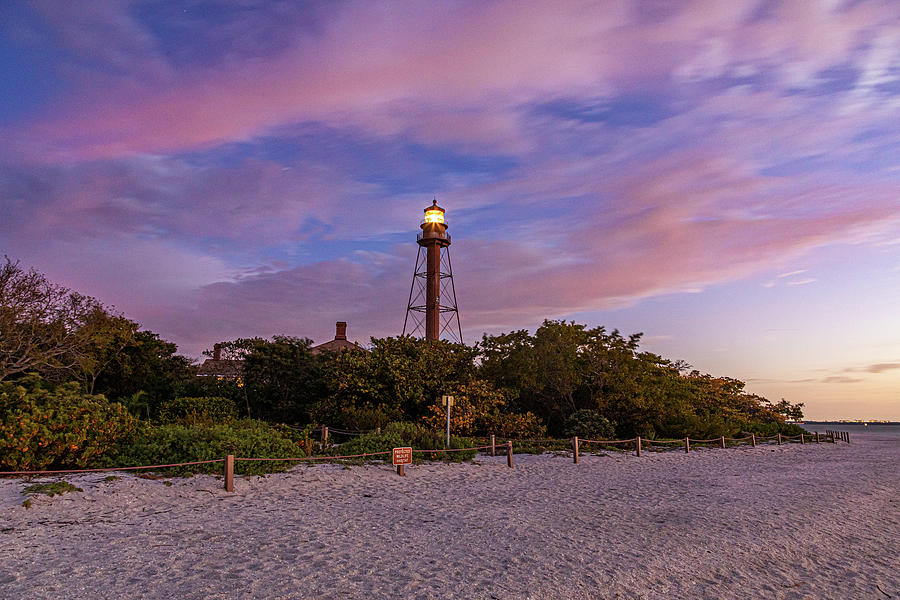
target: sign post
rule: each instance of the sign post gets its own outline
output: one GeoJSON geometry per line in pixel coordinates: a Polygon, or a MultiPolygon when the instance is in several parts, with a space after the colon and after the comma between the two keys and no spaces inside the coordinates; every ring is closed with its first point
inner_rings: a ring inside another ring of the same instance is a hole
{"type": "Polygon", "coordinates": [[[454,403],[454,396],[444,395],[442,398],[442,405],[446,407],[446,449],[450,449],[450,410],[454,403]]]}
{"type": "Polygon", "coordinates": [[[393,448],[392,455],[392,464],[397,467],[397,473],[400,477],[405,476],[405,465],[412,463],[412,447],[402,447],[400,448],[393,448]]]}

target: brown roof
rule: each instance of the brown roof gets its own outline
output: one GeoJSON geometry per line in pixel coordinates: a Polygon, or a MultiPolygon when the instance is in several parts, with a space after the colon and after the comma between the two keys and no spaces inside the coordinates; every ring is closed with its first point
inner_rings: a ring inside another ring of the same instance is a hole
{"type": "Polygon", "coordinates": [[[313,354],[319,354],[324,351],[333,352],[337,352],[345,350],[365,350],[357,344],[348,341],[346,335],[347,323],[343,321],[337,321],[336,326],[335,339],[315,346],[310,349],[313,354]]]}
{"type": "Polygon", "coordinates": [[[318,354],[324,351],[335,352],[345,350],[364,350],[360,346],[345,339],[336,339],[329,341],[311,348],[311,352],[314,354],[318,354]]]}
{"type": "Polygon", "coordinates": [[[243,360],[232,360],[222,359],[218,360],[212,359],[206,359],[197,372],[197,376],[210,376],[226,378],[239,378],[242,374],[242,370],[243,360]]]}

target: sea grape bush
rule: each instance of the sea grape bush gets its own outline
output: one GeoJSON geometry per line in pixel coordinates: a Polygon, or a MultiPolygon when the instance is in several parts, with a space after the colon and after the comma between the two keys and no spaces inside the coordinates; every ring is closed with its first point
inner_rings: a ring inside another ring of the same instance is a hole
{"type": "MultiPolygon", "coordinates": [[[[435,452],[414,454],[414,460],[444,460],[457,461],[470,460],[478,453],[475,449],[449,453],[440,452],[446,443],[443,434],[414,423],[404,422],[389,423],[381,433],[373,432],[359,436],[335,449],[335,454],[341,456],[380,452],[387,452],[397,447],[411,447],[415,450],[439,450],[435,452]]],[[[472,448],[473,444],[468,439],[451,437],[451,449],[463,449],[472,448]]],[[[390,455],[379,457],[389,460],[390,455]]]]}
{"type": "MultiPolygon", "coordinates": [[[[507,437],[541,437],[546,435],[546,429],[538,417],[531,412],[519,413],[505,411],[507,403],[505,393],[493,387],[489,382],[475,379],[459,386],[454,393],[454,404],[450,412],[452,433],[462,436],[470,436],[492,432],[507,437]]],[[[446,423],[446,407],[436,402],[431,405],[423,421],[429,428],[439,430],[444,428],[446,423]]]]}
{"type": "MultiPolygon", "coordinates": [[[[334,449],[335,455],[346,456],[373,453],[389,452],[396,447],[404,447],[408,445],[406,441],[396,432],[388,433],[384,433],[370,432],[356,437],[334,449]]],[[[390,455],[386,457],[390,460],[390,455]]]]}
{"type": "MultiPolygon", "coordinates": [[[[246,419],[227,423],[207,425],[187,425],[179,423],[154,426],[146,425],[131,439],[108,458],[109,466],[139,466],[223,459],[227,454],[245,458],[280,458],[297,457],[303,455],[298,445],[276,429],[263,422],[246,419]]],[[[236,461],[235,472],[241,474],[258,474],[282,470],[296,463],[275,461],[269,462],[252,462],[236,461]]],[[[220,463],[168,468],[169,472],[180,474],[201,472],[216,473],[223,469],[220,463]]]]}
{"type": "Polygon", "coordinates": [[[137,422],[121,404],[108,402],[102,395],[90,395],[82,393],[80,385],[73,382],[54,387],[34,374],[15,381],[0,383],[0,470],[47,470],[59,468],[84,468],[96,465],[101,458],[134,432],[137,422]]]}
{"type": "Polygon", "coordinates": [[[529,411],[524,413],[505,413],[500,416],[498,431],[502,437],[515,438],[544,438],[547,434],[547,428],[539,417],[529,411]]]}
{"type": "Polygon", "coordinates": [[[600,440],[607,440],[612,439],[615,435],[615,429],[612,423],[605,417],[601,415],[598,411],[590,409],[581,409],[570,415],[566,422],[565,436],[570,437],[576,436],[584,438],[600,440]]]}

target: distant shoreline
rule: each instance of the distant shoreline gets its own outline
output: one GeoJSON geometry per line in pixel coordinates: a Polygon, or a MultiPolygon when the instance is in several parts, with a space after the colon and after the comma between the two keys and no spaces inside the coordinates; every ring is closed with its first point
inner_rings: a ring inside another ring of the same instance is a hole
{"type": "Polygon", "coordinates": [[[795,423],[800,425],[807,424],[846,424],[859,425],[866,424],[889,425],[900,425],[900,421],[872,420],[803,420],[805,421],[795,423]]]}

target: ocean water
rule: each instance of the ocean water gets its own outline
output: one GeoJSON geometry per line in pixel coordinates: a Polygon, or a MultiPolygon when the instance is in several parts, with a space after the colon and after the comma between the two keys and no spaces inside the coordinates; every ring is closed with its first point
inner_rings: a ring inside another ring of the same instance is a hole
{"type": "Polygon", "coordinates": [[[807,431],[823,433],[827,430],[842,431],[850,432],[851,444],[854,439],[861,438],[868,440],[886,442],[892,441],[900,443],[900,423],[871,423],[867,424],[857,423],[845,423],[804,421],[803,426],[807,431]]]}

